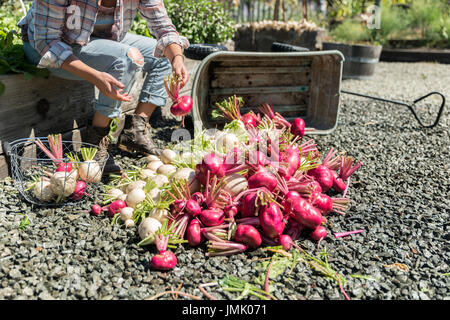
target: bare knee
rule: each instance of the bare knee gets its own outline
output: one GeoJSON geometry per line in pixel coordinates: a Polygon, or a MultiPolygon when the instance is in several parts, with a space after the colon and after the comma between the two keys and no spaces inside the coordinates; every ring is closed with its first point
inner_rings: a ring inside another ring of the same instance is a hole
{"type": "Polygon", "coordinates": [[[144,59],[140,51],[136,48],[133,47],[129,49],[128,53],[128,57],[135,63],[141,66],[144,64],[144,59]]]}

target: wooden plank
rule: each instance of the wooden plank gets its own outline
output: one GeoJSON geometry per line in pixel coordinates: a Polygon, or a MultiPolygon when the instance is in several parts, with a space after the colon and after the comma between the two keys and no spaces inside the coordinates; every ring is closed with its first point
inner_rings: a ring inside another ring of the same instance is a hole
{"type": "Polygon", "coordinates": [[[218,67],[213,69],[213,74],[275,74],[295,72],[300,73],[304,73],[310,71],[310,67],[265,67],[263,66],[259,67],[255,67],[218,67]]]}
{"type": "Polygon", "coordinates": [[[304,73],[286,73],[282,74],[277,74],[275,78],[272,74],[237,74],[232,77],[228,74],[215,74],[211,82],[211,88],[241,87],[257,87],[272,86],[275,84],[278,86],[307,85],[309,84],[309,76],[304,73]]]}
{"type": "Polygon", "coordinates": [[[312,64],[312,59],[309,57],[290,57],[284,56],[277,59],[273,57],[265,59],[261,57],[257,59],[247,57],[235,56],[220,56],[217,61],[213,62],[217,64],[217,67],[265,67],[269,66],[278,68],[279,67],[289,67],[291,72],[293,68],[300,67],[310,67],[312,64]]]}
{"type": "Polygon", "coordinates": [[[279,86],[257,87],[240,87],[222,88],[218,88],[210,89],[209,92],[211,96],[220,95],[232,95],[237,94],[235,95],[252,94],[267,94],[278,93],[276,94],[285,93],[303,93],[309,91],[309,86],[305,85],[303,86],[279,86]]]}
{"type": "MultiPolygon", "coordinates": [[[[265,94],[243,94],[240,95],[243,99],[245,103],[244,111],[246,106],[256,107],[264,103],[268,103],[272,102],[275,107],[281,105],[279,106],[288,105],[306,105],[309,100],[309,93],[297,92],[288,92],[284,93],[276,92],[269,95],[265,94]]],[[[231,95],[219,95],[213,96],[209,95],[207,100],[211,102],[206,105],[215,106],[215,102],[221,102],[226,99],[231,95]]]]}
{"type": "MultiPolygon", "coordinates": [[[[57,78],[27,80],[21,75],[0,76],[0,80],[6,85],[5,93],[0,98],[0,144],[2,140],[11,141],[32,136],[46,136],[50,133],[63,132],[73,128],[75,121],[77,127],[86,125],[88,119],[93,115],[92,102],[94,95],[93,86],[86,82],[65,80],[57,78]]],[[[3,152],[0,145],[0,154],[3,152]]]]}

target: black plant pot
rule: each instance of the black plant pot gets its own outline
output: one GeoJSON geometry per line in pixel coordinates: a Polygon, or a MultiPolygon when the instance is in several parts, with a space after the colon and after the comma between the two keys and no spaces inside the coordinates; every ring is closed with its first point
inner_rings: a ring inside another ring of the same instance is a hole
{"type": "Polygon", "coordinates": [[[343,79],[369,79],[373,74],[377,63],[378,63],[382,48],[382,46],[368,45],[358,45],[360,44],[353,45],[341,43],[327,42],[323,42],[323,50],[338,50],[344,55],[345,59],[343,66],[343,79]]]}

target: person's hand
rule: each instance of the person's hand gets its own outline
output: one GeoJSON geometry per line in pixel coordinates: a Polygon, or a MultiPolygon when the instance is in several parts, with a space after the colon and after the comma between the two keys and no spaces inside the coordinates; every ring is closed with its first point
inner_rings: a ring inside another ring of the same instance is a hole
{"type": "Polygon", "coordinates": [[[95,80],[95,85],[103,95],[104,95],[115,100],[127,102],[131,101],[131,97],[126,93],[122,93],[122,91],[125,87],[121,82],[116,79],[111,75],[105,72],[99,72],[95,80]]]}
{"type": "Polygon", "coordinates": [[[186,69],[183,56],[178,55],[174,57],[172,64],[172,69],[176,76],[177,75],[181,80],[181,88],[185,86],[187,83],[189,79],[189,75],[186,69]]]}

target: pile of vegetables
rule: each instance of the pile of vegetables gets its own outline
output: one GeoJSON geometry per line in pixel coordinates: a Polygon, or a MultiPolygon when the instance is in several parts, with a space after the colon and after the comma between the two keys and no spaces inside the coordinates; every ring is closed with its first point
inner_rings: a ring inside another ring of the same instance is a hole
{"type": "Polygon", "coordinates": [[[48,136],[48,149],[40,139],[34,140],[37,147],[45,153],[51,161],[51,166],[47,165],[48,161],[41,160],[35,168],[36,171],[42,173],[33,175],[32,181],[28,186],[28,190],[32,190],[35,198],[42,202],[60,202],[66,200],[81,200],[86,194],[88,184],[95,184],[101,181],[103,164],[93,160],[98,150],[95,148],[82,147],[78,153],[72,152],[63,155],[63,143],[61,134],[53,134],[48,136]],[[82,161],[80,159],[81,155],[82,161]]]}
{"type": "Polygon", "coordinates": [[[313,139],[305,139],[305,123],[300,117],[289,122],[268,104],[261,105],[258,112],[240,113],[244,102],[240,97],[233,96],[218,104],[213,116],[229,119],[223,130],[214,129],[196,133],[196,138],[189,143],[165,149],[160,156],[148,156],[145,167],[135,167],[120,176],[115,176],[106,196],[107,205],[98,210],[109,210],[115,224],[120,221],[129,227],[137,225],[142,245],[155,244],[159,253],[152,258],[151,265],[157,270],[171,270],[178,261],[171,250],[176,244],[185,243],[193,247],[206,244],[208,256],[229,255],[255,249],[263,245],[280,245],[288,251],[302,235],[319,242],[327,236],[327,220],[334,214],[344,215],[349,204],[348,191],[352,174],[360,167],[361,163],[332,149],[322,155],[313,139]]]}

